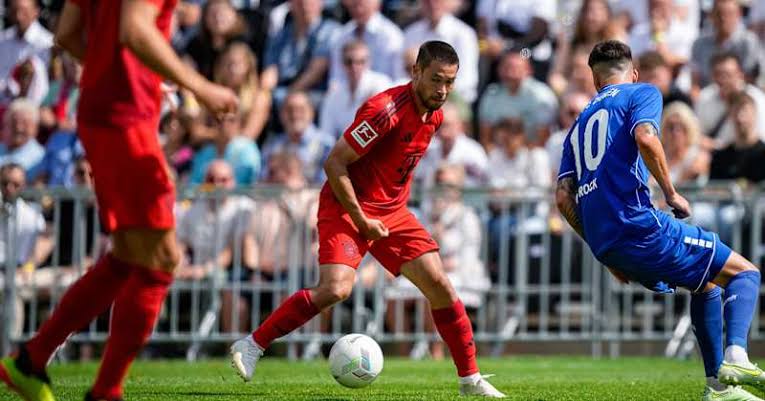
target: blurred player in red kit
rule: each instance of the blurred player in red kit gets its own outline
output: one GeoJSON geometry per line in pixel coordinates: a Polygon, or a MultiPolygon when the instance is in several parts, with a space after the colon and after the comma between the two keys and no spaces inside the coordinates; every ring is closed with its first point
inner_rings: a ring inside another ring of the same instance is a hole
{"type": "Polygon", "coordinates": [[[54,401],[46,371],[47,361],[70,334],[84,327],[95,317],[113,305],[109,336],[95,383],[86,396],[86,400],[122,400],[122,385],[129,366],[150,335],[173,275],[179,256],[175,241],[173,205],[175,200],[174,189],[157,135],[162,93],[160,86],[163,78],[189,89],[213,114],[220,115],[237,110],[237,96],[228,89],[212,84],[179,59],[168,43],[171,19],[177,0],[70,0],[65,3],[58,24],[55,42],[84,64],[78,113],[78,132],[93,170],[95,189],[102,222],[112,234],[113,249],[67,291],[51,316],[32,339],[21,345],[18,354],[0,361],[0,379],[27,401],[54,401]]]}
{"type": "Polygon", "coordinates": [[[448,346],[458,371],[461,395],[476,395],[500,398],[505,397],[480,375],[476,362],[476,353],[471,324],[464,307],[443,271],[437,244],[405,205],[409,197],[412,172],[424,154],[443,117],[441,108],[453,86],[459,66],[457,54],[449,44],[431,40],[420,47],[411,83],[389,89],[367,100],[357,112],[355,120],[333,148],[324,166],[328,179],[321,192],[318,216],[320,279],[316,287],[299,291],[286,300],[252,335],[237,341],[231,346],[232,364],[244,380],[251,380],[257,362],[271,342],[301,326],[321,311],[347,298],[355,281],[356,270],[363,256],[369,251],[392,275],[402,274],[414,283],[430,302],[433,317],[439,332],[448,346]]]}

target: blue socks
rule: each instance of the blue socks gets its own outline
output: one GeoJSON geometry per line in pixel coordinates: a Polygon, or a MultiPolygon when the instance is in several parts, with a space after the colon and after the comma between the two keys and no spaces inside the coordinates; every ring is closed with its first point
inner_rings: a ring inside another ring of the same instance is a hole
{"type": "Polygon", "coordinates": [[[761,279],[760,271],[745,271],[734,276],[729,282],[725,289],[724,316],[727,332],[726,346],[736,345],[746,349],[749,329],[757,301],[761,279]]]}
{"type": "Polygon", "coordinates": [[[706,377],[716,377],[723,360],[722,336],[723,330],[722,307],[722,291],[718,286],[706,293],[694,293],[691,297],[691,319],[694,332],[696,336],[704,363],[705,373],[706,377]]]}

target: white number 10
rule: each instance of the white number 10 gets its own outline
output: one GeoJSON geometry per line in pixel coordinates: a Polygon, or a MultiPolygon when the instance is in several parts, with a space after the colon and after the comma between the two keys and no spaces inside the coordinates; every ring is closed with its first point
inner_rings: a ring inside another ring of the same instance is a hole
{"type": "MultiPolygon", "coordinates": [[[[607,109],[600,109],[589,118],[586,124],[584,134],[584,149],[581,149],[584,156],[585,165],[589,171],[595,171],[601,162],[605,154],[609,115],[607,109]],[[593,154],[593,129],[596,122],[598,123],[597,138],[597,154],[593,154]]],[[[574,156],[578,179],[581,178],[582,172],[578,130],[578,123],[572,131],[570,139],[574,156]]]]}

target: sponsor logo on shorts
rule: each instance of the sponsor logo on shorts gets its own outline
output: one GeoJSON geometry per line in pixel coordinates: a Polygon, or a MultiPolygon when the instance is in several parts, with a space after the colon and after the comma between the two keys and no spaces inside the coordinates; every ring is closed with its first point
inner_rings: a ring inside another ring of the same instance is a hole
{"type": "Polygon", "coordinates": [[[365,120],[360,123],[351,133],[351,135],[360,147],[364,148],[371,143],[374,139],[378,137],[378,133],[373,129],[369,123],[365,120]]]}

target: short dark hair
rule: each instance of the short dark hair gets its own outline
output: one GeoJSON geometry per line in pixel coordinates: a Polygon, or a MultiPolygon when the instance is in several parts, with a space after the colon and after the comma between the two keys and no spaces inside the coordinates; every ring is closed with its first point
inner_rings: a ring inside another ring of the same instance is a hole
{"type": "Polygon", "coordinates": [[[0,175],[2,175],[6,174],[11,171],[15,170],[19,170],[23,173],[25,173],[25,169],[19,164],[14,162],[9,162],[0,166],[0,175]]]}
{"type": "Polygon", "coordinates": [[[714,67],[724,62],[732,60],[735,61],[738,67],[741,68],[741,63],[739,59],[738,55],[730,51],[721,51],[714,54],[713,55],[710,60],[710,67],[714,67]]]}
{"type": "Polygon", "coordinates": [[[420,46],[416,60],[416,64],[422,69],[427,68],[431,62],[435,60],[448,65],[459,65],[459,58],[454,48],[446,42],[440,41],[427,41],[420,46]]]}
{"type": "Polygon", "coordinates": [[[665,58],[657,51],[648,51],[642,54],[638,59],[638,66],[639,70],[643,71],[647,71],[654,70],[660,67],[669,67],[669,65],[665,58]]]}
{"type": "Polygon", "coordinates": [[[525,134],[525,127],[523,119],[519,118],[506,118],[501,120],[494,125],[493,130],[495,133],[500,131],[511,134],[525,134]]]}
{"type": "Polygon", "coordinates": [[[616,70],[623,72],[632,61],[632,53],[630,47],[621,41],[615,40],[606,40],[595,45],[591,52],[588,60],[588,64],[592,70],[599,74],[616,70]]]}

